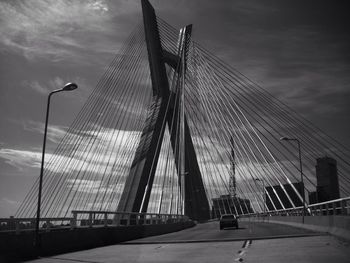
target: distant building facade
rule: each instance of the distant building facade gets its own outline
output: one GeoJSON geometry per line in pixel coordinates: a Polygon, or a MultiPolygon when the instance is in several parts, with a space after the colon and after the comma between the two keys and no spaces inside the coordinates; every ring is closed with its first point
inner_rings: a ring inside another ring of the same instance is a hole
{"type": "Polygon", "coordinates": [[[254,212],[250,204],[250,200],[241,198],[236,196],[226,195],[221,195],[220,197],[212,199],[212,218],[216,218],[221,216],[223,214],[229,214],[234,213],[232,214],[240,215],[254,212]]]}
{"type": "Polygon", "coordinates": [[[297,191],[302,198],[302,192],[304,189],[304,184],[300,182],[297,183],[289,184],[285,184],[284,183],[283,188],[279,185],[271,186],[266,187],[265,199],[268,210],[277,210],[285,208],[292,208],[293,206],[291,202],[292,201],[295,207],[296,206],[302,206],[302,201],[299,197],[296,192],[297,191]],[[293,189],[292,184],[296,190],[296,191],[293,189]]]}
{"type": "Polygon", "coordinates": [[[324,157],[320,158],[317,158],[316,171],[317,185],[316,192],[315,197],[316,195],[316,201],[321,202],[327,201],[340,198],[339,185],[337,167],[337,163],[335,159],[328,157],[324,157]]]}
{"type": "Polygon", "coordinates": [[[317,191],[313,191],[315,192],[310,192],[309,195],[309,204],[314,204],[318,202],[318,195],[317,191]]]}

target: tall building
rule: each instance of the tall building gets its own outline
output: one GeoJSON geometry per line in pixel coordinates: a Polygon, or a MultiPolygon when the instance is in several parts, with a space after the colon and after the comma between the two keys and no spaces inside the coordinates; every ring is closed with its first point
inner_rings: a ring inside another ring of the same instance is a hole
{"type": "Polygon", "coordinates": [[[229,183],[229,192],[231,196],[236,196],[236,186],[235,169],[235,159],[234,142],[232,135],[230,138],[231,154],[230,158],[231,164],[231,169],[232,167],[229,183]]]}
{"type": "MultiPolygon", "coordinates": [[[[293,206],[290,200],[293,202],[294,206],[299,207],[297,206],[302,206],[302,201],[297,194],[293,188],[290,184],[284,184],[283,186],[285,190],[286,191],[284,191],[280,185],[270,186],[266,187],[266,192],[265,197],[266,203],[268,210],[277,210],[285,208],[292,208],[293,206]],[[284,193],[287,192],[288,196],[284,193]]],[[[304,190],[304,186],[303,183],[299,182],[297,183],[293,183],[294,188],[295,188],[302,198],[302,191],[304,190]]]]}
{"type": "Polygon", "coordinates": [[[249,213],[253,213],[253,210],[250,203],[250,200],[241,198],[236,196],[226,195],[221,195],[220,197],[212,199],[212,218],[216,218],[219,217],[224,214],[233,214],[240,215],[249,213]]]}
{"type": "Polygon", "coordinates": [[[325,156],[327,157],[317,158],[316,170],[317,184],[317,196],[318,202],[322,202],[326,201],[340,198],[339,186],[337,168],[337,163],[335,159],[325,156]]]}
{"type": "Polygon", "coordinates": [[[310,206],[312,204],[318,203],[318,195],[317,191],[313,191],[315,192],[310,192],[309,195],[309,202],[310,206]]]}

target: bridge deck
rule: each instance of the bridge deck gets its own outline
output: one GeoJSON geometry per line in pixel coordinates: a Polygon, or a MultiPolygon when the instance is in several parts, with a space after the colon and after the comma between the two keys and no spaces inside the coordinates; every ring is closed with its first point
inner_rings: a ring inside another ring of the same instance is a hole
{"type": "Polygon", "coordinates": [[[239,229],[230,228],[219,231],[219,222],[215,221],[203,224],[200,224],[195,227],[187,229],[182,231],[159,236],[149,237],[127,242],[128,244],[145,243],[159,243],[195,242],[227,241],[231,241],[253,239],[263,239],[279,237],[301,236],[314,235],[321,235],[319,233],[299,228],[277,224],[240,221],[239,224],[239,229]]]}
{"type": "Polygon", "coordinates": [[[219,230],[218,222],[203,223],[193,228],[174,233],[159,236],[140,239],[122,244],[72,253],[36,260],[29,262],[136,262],[232,262],[241,258],[246,262],[296,262],[300,263],[307,262],[347,262],[350,257],[349,244],[343,243],[333,237],[319,233],[293,227],[284,226],[277,224],[242,222],[239,229],[231,229],[219,230]]]}

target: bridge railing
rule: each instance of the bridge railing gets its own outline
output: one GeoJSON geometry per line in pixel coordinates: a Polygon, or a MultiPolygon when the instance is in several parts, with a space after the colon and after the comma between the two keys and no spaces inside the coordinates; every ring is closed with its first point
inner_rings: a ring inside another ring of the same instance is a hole
{"type": "Polygon", "coordinates": [[[130,212],[121,212],[99,211],[89,211],[75,210],[72,211],[73,217],[73,227],[82,227],[105,226],[119,226],[142,225],[162,224],[171,223],[184,222],[190,219],[186,216],[182,215],[170,214],[142,213],[130,212]]]}
{"type": "MultiPolygon", "coordinates": [[[[171,223],[184,222],[190,220],[187,216],[172,214],[165,214],[145,213],[98,211],[90,211],[74,210],[71,217],[43,218],[40,219],[40,227],[41,231],[51,231],[57,229],[63,229],[65,228],[70,229],[82,227],[96,227],[119,226],[142,225],[162,224],[171,223]]],[[[36,218],[17,218],[11,217],[9,218],[0,218],[0,232],[7,232],[7,231],[19,233],[22,231],[31,231],[35,229],[36,218]]]]}
{"type": "Polygon", "coordinates": [[[323,202],[315,204],[309,205],[308,208],[309,208],[312,215],[350,215],[350,197],[346,197],[348,198],[342,198],[330,201],[323,202]]]}
{"type": "MultiPolygon", "coordinates": [[[[14,231],[18,233],[22,231],[31,231],[35,228],[36,218],[17,218],[12,217],[8,218],[0,218],[0,230],[1,232],[10,231],[14,231]]],[[[61,217],[57,217],[55,218],[42,218],[40,219],[40,223],[39,225],[42,230],[49,231],[54,229],[63,228],[70,228],[71,224],[73,218],[61,217]]]]}
{"type": "MultiPolygon", "coordinates": [[[[311,216],[322,215],[326,216],[333,215],[350,215],[350,196],[345,198],[341,198],[324,202],[308,205],[305,208],[304,216],[311,216]]],[[[269,211],[262,213],[253,213],[242,215],[242,217],[257,216],[301,216],[303,213],[303,206],[299,206],[299,207],[269,211]]]]}

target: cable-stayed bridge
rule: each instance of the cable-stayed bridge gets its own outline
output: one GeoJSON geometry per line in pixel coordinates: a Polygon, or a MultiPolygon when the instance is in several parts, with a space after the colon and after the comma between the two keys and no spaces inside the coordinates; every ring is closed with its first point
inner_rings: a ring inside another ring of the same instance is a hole
{"type": "MultiPolygon", "coordinates": [[[[50,159],[45,163],[40,226],[42,230],[101,226],[146,225],[182,222],[188,219],[202,221],[219,217],[223,214],[234,214],[246,217],[261,215],[270,218],[274,215],[334,216],[348,214],[350,190],[350,154],[348,149],[315,126],[253,81],[228,65],[192,39],[192,25],[188,25],[179,31],[157,16],[148,1],[142,0],[143,20],[133,31],[107,69],[50,159]],[[334,183],[321,182],[326,177],[316,176],[316,163],[320,174],[328,172],[334,183]],[[323,160],[329,160],[327,168],[322,168],[323,160]]],[[[37,211],[38,181],[33,186],[18,209],[15,218],[17,232],[31,228],[37,211]]]]}

